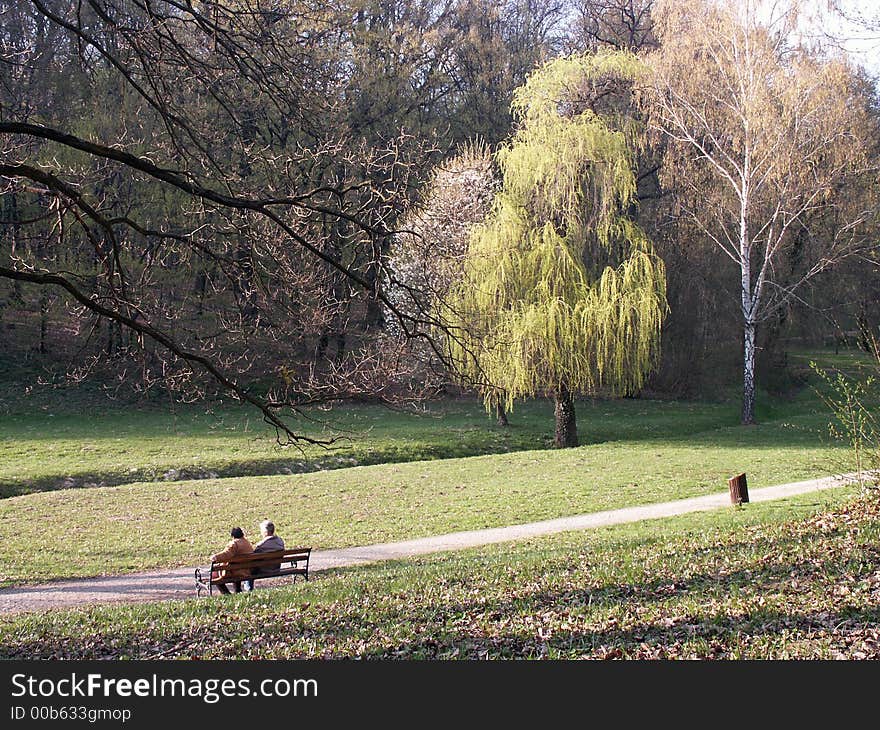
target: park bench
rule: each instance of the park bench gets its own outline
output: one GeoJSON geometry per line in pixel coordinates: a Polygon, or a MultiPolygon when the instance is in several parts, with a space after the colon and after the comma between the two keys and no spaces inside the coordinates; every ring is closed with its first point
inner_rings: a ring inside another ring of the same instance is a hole
{"type": "Polygon", "coordinates": [[[211,596],[214,585],[231,583],[247,580],[258,580],[293,575],[293,583],[300,574],[308,581],[309,560],[312,547],[299,547],[268,552],[259,552],[236,556],[226,560],[212,562],[204,573],[201,567],[195,568],[195,585],[198,598],[204,589],[211,596]],[[226,570],[238,572],[248,571],[248,577],[216,577],[226,570]]]}

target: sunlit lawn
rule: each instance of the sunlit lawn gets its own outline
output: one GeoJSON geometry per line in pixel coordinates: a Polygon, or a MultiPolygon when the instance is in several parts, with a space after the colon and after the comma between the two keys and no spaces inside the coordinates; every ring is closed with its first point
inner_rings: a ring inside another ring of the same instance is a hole
{"type": "Polygon", "coordinates": [[[251,594],[140,605],[50,611],[0,619],[0,658],[204,658],[269,659],[298,658],[700,658],[705,659],[880,658],[880,503],[876,494],[853,501],[854,487],[779,501],[573,533],[410,560],[315,574],[311,582],[258,590],[251,594]]]}
{"type": "Polygon", "coordinates": [[[735,426],[664,436],[659,428],[650,437],[598,442],[574,449],[522,451],[462,458],[354,467],[291,475],[134,484],[100,488],[56,490],[0,500],[0,537],[5,547],[0,563],[0,573],[5,581],[135,570],[158,566],[189,564],[203,559],[225,541],[230,525],[239,524],[252,534],[261,518],[272,517],[284,539],[321,549],[425,536],[453,531],[497,526],[724,491],[727,477],[745,470],[752,488],[798,480],[835,471],[846,450],[821,442],[818,432],[788,420],[745,429],[735,426]]]}
{"type": "Polygon", "coordinates": [[[262,518],[272,517],[286,541],[326,549],[512,524],[723,491],[728,477],[746,471],[751,489],[849,470],[848,449],[827,439],[828,412],[809,387],[790,399],[762,397],[757,427],[739,426],[737,403],[678,402],[637,399],[583,401],[577,408],[582,447],[564,450],[551,449],[552,409],[546,402],[528,402],[514,412],[510,429],[498,429],[475,402],[440,402],[424,415],[404,414],[370,406],[349,406],[327,413],[353,437],[333,453],[281,451],[264,431],[257,435],[251,413],[230,408],[208,415],[192,410],[172,416],[157,411],[111,410],[88,415],[59,409],[53,416],[15,413],[4,418],[0,430],[0,477],[13,493],[29,483],[87,474],[116,473],[133,484],[54,490],[0,499],[0,582],[7,584],[57,577],[85,576],[200,563],[226,541],[229,527],[240,524],[251,535],[262,518]],[[160,476],[164,468],[182,471],[194,464],[208,470],[268,468],[269,476],[171,481],[160,476]],[[160,475],[158,481],[135,481],[151,469],[160,475]]]}
{"type": "MultiPolygon", "coordinates": [[[[498,428],[474,398],[431,403],[419,412],[392,411],[379,406],[349,405],[310,412],[310,418],[291,422],[302,433],[316,438],[339,437],[339,441],[329,449],[313,446],[280,448],[274,431],[266,426],[253,409],[230,403],[207,405],[129,405],[65,390],[51,391],[36,389],[26,395],[11,386],[0,390],[0,497],[47,489],[195,478],[295,473],[347,466],[432,459],[550,448],[553,434],[552,405],[546,401],[518,403],[509,428],[498,428]]],[[[684,402],[628,399],[613,401],[582,401],[577,405],[581,444],[697,436],[704,439],[718,428],[737,427],[739,410],[736,400],[713,402],[684,402]]],[[[786,422],[811,432],[805,443],[826,427],[830,415],[808,388],[793,399],[760,397],[758,414],[762,424],[782,428],[786,422]]],[[[766,437],[762,431],[750,435],[744,429],[741,438],[754,443],[766,437]]],[[[827,361],[844,359],[829,352],[827,361]]]]}

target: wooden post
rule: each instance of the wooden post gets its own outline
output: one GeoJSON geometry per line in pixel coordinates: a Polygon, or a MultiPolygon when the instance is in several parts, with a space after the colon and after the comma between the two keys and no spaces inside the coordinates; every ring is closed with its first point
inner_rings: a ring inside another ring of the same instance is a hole
{"type": "Polygon", "coordinates": [[[746,474],[742,473],[728,479],[731,503],[736,504],[749,503],[746,474]]]}

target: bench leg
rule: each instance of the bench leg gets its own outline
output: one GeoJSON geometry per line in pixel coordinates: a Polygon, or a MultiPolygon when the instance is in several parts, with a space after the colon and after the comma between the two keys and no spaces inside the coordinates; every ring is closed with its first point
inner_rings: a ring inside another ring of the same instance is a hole
{"type": "Polygon", "coordinates": [[[201,598],[201,593],[206,587],[202,578],[201,570],[197,568],[194,573],[194,577],[197,594],[197,598],[201,598]]]}

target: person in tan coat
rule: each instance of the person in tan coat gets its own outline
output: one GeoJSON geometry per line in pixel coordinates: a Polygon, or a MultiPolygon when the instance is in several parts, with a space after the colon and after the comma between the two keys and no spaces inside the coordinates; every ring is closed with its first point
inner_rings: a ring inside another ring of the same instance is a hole
{"type": "MultiPolygon", "coordinates": [[[[262,538],[254,547],[254,552],[257,553],[284,550],[285,546],[284,542],[280,537],[275,534],[275,525],[271,520],[267,519],[260,523],[260,527],[262,538]]],[[[261,571],[265,574],[268,570],[269,573],[280,570],[282,564],[278,563],[264,566],[263,568],[254,568],[254,575],[260,575],[261,571]]],[[[254,580],[244,580],[244,591],[252,591],[254,588],[254,580]]]]}
{"type": "MultiPolygon", "coordinates": [[[[245,538],[243,530],[239,527],[233,527],[230,533],[232,539],[226,546],[224,550],[211,556],[211,561],[224,561],[236,556],[249,554],[255,552],[252,544],[245,538]]],[[[241,579],[249,578],[249,570],[223,570],[218,577],[227,578],[239,578],[233,584],[236,593],[242,592],[242,584],[241,579]]],[[[227,584],[221,583],[216,586],[221,593],[230,594],[227,584]]]]}

